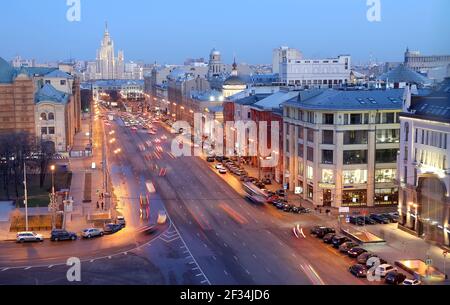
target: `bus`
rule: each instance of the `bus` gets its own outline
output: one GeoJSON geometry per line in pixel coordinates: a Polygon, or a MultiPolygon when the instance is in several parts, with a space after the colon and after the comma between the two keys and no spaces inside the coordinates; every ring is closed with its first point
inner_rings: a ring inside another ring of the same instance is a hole
{"type": "Polygon", "coordinates": [[[264,204],[266,203],[268,198],[268,194],[263,190],[260,189],[252,183],[251,182],[247,182],[243,184],[245,192],[246,192],[246,198],[254,203],[259,204],[264,204]]]}

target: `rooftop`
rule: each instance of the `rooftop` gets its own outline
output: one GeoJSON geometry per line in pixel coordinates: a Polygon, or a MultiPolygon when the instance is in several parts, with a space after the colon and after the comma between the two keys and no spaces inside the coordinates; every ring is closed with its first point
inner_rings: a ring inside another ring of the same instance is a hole
{"type": "Polygon", "coordinates": [[[57,90],[50,84],[45,84],[42,88],[38,90],[35,96],[35,102],[36,104],[42,102],[52,102],[64,104],[68,102],[69,98],[68,94],[57,90]]]}
{"type": "Polygon", "coordinates": [[[424,76],[408,68],[404,64],[400,64],[399,66],[389,72],[385,73],[378,77],[379,80],[391,83],[410,83],[414,84],[423,85],[431,84],[433,82],[424,76]]]}
{"type": "Polygon", "coordinates": [[[303,91],[296,97],[295,97],[283,104],[285,106],[290,106],[307,109],[316,110],[332,110],[336,111],[343,110],[376,110],[380,109],[387,110],[398,110],[402,108],[404,89],[378,90],[337,90],[329,89],[327,90],[309,90],[303,91]]]}

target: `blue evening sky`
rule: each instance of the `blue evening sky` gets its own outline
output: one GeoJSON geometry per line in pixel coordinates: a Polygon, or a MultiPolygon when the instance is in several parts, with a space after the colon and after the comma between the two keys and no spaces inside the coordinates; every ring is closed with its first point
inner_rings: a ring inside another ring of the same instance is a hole
{"type": "Polygon", "coordinates": [[[325,57],[351,53],[355,62],[368,60],[370,55],[379,60],[400,61],[407,46],[427,54],[450,54],[450,0],[381,0],[381,22],[369,23],[366,18],[367,7],[366,0],[166,0],[81,0],[81,22],[67,22],[66,17],[67,6],[65,0],[1,0],[0,5],[0,56],[9,59],[18,54],[25,58],[35,58],[40,61],[64,59],[71,57],[79,59],[94,59],[104,30],[106,19],[117,50],[124,49],[126,60],[142,60],[146,62],[181,63],[188,57],[208,57],[209,51],[214,47],[222,51],[224,61],[230,62],[235,52],[239,61],[251,63],[271,63],[271,53],[273,48],[284,44],[301,49],[306,57],[325,57]]]}

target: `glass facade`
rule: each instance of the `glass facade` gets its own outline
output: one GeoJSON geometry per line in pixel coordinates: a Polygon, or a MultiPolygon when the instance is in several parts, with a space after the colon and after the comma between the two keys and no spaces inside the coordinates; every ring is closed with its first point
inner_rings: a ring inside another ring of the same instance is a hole
{"type": "Polygon", "coordinates": [[[366,144],[368,143],[368,131],[366,130],[353,130],[349,131],[345,131],[344,134],[344,145],[366,144]]]}
{"type": "Polygon", "coordinates": [[[344,185],[363,184],[367,183],[368,177],[368,171],[366,170],[346,170],[344,171],[343,172],[343,183],[344,185]]]}
{"type": "Polygon", "coordinates": [[[334,171],[330,169],[323,169],[322,172],[322,183],[330,184],[334,184],[334,171]]]}
{"type": "Polygon", "coordinates": [[[343,163],[347,165],[356,164],[367,164],[367,150],[347,150],[349,151],[344,151],[343,156],[343,163]]]}
{"type": "Polygon", "coordinates": [[[397,174],[397,169],[377,169],[375,172],[375,179],[376,183],[391,183],[395,181],[397,174]]]}
{"type": "Polygon", "coordinates": [[[382,150],[377,150],[376,153],[376,163],[396,163],[397,161],[398,149],[384,149],[382,150]]]}
{"type": "Polygon", "coordinates": [[[400,141],[400,130],[396,129],[380,129],[382,130],[377,130],[376,135],[376,140],[378,144],[385,143],[399,143],[400,141]]]}
{"type": "Polygon", "coordinates": [[[393,188],[391,189],[375,189],[375,199],[374,204],[377,205],[398,205],[399,196],[398,193],[398,188],[393,188]]]}
{"type": "Polygon", "coordinates": [[[322,164],[333,164],[334,162],[334,151],[332,150],[322,150],[322,164]]]}
{"type": "Polygon", "coordinates": [[[367,190],[354,190],[350,191],[344,191],[343,193],[342,206],[345,207],[354,207],[367,206],[367,190]]]}
{"type": "Polygon", "coordinates": [[[330,130],[324,130],[322,133],[322,143],[324,144],[333,145],[334,143],[334,131],[330,130]]]}

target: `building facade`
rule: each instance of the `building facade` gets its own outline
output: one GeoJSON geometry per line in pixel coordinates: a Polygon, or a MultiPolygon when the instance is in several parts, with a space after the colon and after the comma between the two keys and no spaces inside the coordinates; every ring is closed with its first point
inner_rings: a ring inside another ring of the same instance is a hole
{"type": "Polygon", "coordinates": [[[351,57],[347,55],[343,55],[336,58],[324,59],[290,59],[286,57],[283,57],[283,61],[280,66],[280,80],[284,85],[291,86],[314,87],[319,87],[328,88],[340,86],[350,83],[351,63],[351,57]]]}
{"type": "Polygon", "coordinates": [[[401,215],[399,224],[402,228],[421,237],[449,246],[450,232],[449,220],[450,214],[450,101],[450,78],[446,78],[442,84],[430,94],[425,96],[414,96],[408,86],[407,91],[407,98],[400,117],[402,127],[401,140],[401,149],[398,161],[400,192],[399,210],[401,215]]]}
{"type": "Polygon", "coordinates": [[[312,203],[316,206],[361,208],[372,207],[395,207],[398,203],[398,190],[395,180],[397,176],[396,161],[400,143],[399,132],[399,115],[402,106],[403,90],[373,91],[317,90],[301,91],[297,97],[285,103],[284,107],[284,183],[301,198],[312,203]]]}
{"type": "Polygon", "coordinates": [[[279,47],[273,50],[272,63],[272,73],[277,74],[279,74],[281,70],[280,67],[283,62],[288,61],[286,62],[300,60],[303,58],[303,54],[298,50],[293,48],[291,48],[284,46],[279,47]]]}
{"type": "Polygon", "coordinates": [[[410,68],[414,71],[422,73],[427,74],[431,69],[450,65],[450,55],[423,55],[418,51],[410,51],[408,48],[405,53],[404,63],[406,67],[410,68]]]}

